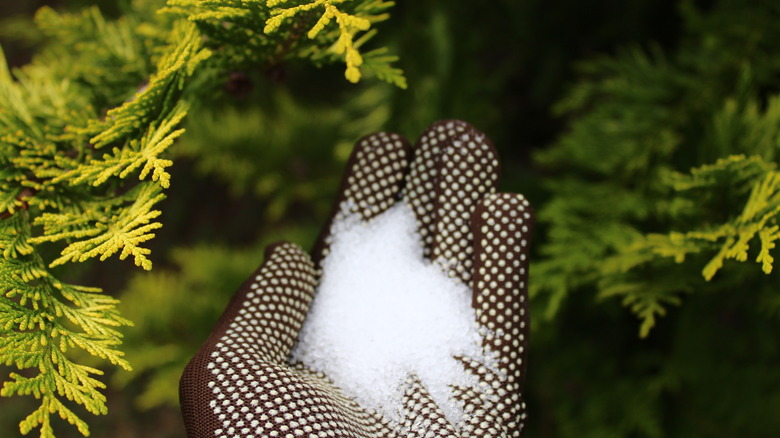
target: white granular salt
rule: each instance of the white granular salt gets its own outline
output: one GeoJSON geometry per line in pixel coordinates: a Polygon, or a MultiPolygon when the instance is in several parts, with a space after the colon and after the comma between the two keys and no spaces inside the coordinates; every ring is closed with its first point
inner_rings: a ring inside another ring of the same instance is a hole
{"type": "Polygon", "coordinates": [[[400,421],[405,380],[410,373],[417,376],[452,424],[459,423],[463,414],[461,405],[453,399],[451,385],[474,386],[476,382],[453,357],[460,355],[488,362],[481,346],[480,330],[471,307],[471,290],[457,279],[448,277],[439,266],[423,258],[423,249],[413,211],[405,204],[401,202],[368,223],[353,216],[336,222],[330,254],[324,260],[321,281],[291,358],[325,374],[349,396],[366,408],[373,409],[394,421],[400,421]]]}

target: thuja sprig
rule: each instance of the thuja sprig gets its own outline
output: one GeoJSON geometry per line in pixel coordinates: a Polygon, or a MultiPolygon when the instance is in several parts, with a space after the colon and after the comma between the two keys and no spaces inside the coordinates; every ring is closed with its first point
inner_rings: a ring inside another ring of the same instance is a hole
{"type": "Polygon", "coordinates": [[[56,279],[48,270],[39,254],[29,245],[18,245],[30,238],[30,222],[26,210],[0,221],[0,248],[3,254],[0,263],[0,324],[0,364],[28,370],[25,374],[12,373],[0,391],[1,396],[32,395],[41,401],[41,405],[20,423],[20,431],[25,435],[38,426],[42,437],[54,437],[50,416],[56,415],[76,426],[82,434],[89,435],[89,429],[86,423],[65,404],[64,399],[81,406],[92,414],[106,414],[105,396],[100,392],[106,386],[95,377],[104,374],[101,370],[75,362],[69,354],[69,350],[77,349],[126,369],[130,367],[117,347],[122,342],[118,327],[131,324],[119,315],[116,309],[116,300],[100,293],[99,289],[67,284],[56,279]]]}
{"type": "MultiPolygon", "coordinates": [[[[352,0],[316,0],[312,2],[286,7],[279,6],[291,2],[287,0],[267,0],[266,4],[271,10],[271,17],[265,22],[264,33],[269,34],[275,32],[287,21],[301,13],[320,8],[323,12],[307,33],[308,38],[314,39],[329,26],[334,19],[338,29],[338,37],[331,48],[332,52],[343,57],[346,64],[345,76],[350,82],[357,83],[361,78],[361,70],[364,60],[358,49],[360,44],[355,41],[355,37],[358,33],[368,31],[374,21],[380,21],[387,18],[379,13],[393,4],[381,1],[368,2],[355,15],[347,12],[337,6],[352,0]]],[[[399,69],[389,72],[383,67],[396,59],[393,58],[376,58],[382,61],[380,68],[384,76],[380,78],[404,87],[406,83],[397,78],[403,77],[399,69]]]]}
{"type": "MultiPolygon", "coordinates": [[[[53,269],[73,263],[126,257],[145,270],[153,267],[147,244],[161,226],[159,205],[171,183],[169,150],[183,133],[186,116],[204,98],[220,88],[225,77],[236,68],[266,69],[293,57],[317,64],[347,61],[350,81],[359,79],[361,65],[380,79],[405,86],[401,71],[389,65],[396,59],[378,48],[364,62],[357,50],[376,33],[364,31],[373,23],[386,19],[390,2],[353,0],[346,8],[335,0],[324,6],[325,16],[312,24],[311,38],[302,38],[298,29],[276,29],[271,37],[263,32],[264,25],[284,8],[259,0],[169,0],[163,14],[154,9],[154,2],[133,2],[117,20],[106,19],[96,6],[74,13],[61,13],[45,7],[36,14],[36,21],[46,42],[30,64],[11,72],[0,49],[0,364],[18,369],[3,384],[0,396],[34,395],[41,403],[19,426],[24,435],[39,427],[42,438],[55,436],[51,418],[58,415],[87,435],[90,428],[73,408],[82,408],[93,414],[107,413],[100,368],[83,364],[88,355],[120,368],[130,368],[121,353],[121,327],[130,323],[119,315],[115,300],[95,288],[61,282],[53,269]],[[60,252],[49,259],[52,248],[60,252]]],[[[308,15],[297,26],[310,24],[308,15]]]]}
{"type": "MultiPolygon", "coordinates": [[[[196,65],[208,56],[195,26],[182,20],[171,33],[173,42],[164,48],[147,86],[100,117],[89,99],[104,93],[91,93],[91,89],[60,75],[68,70],[58,65],[36,63],[11,73],[0,50],[0,146],[0,280],[0,364],[17,368],[2,385],[1,396],[34,395],[41,404],[18,425],[24,435],[39,427],[41,437],[53,437],[52,416],[59,416],[88,436],[89,426],[72,408],[77,405],[94,415],[107,413],[100,369],[82,364],[85,354],[119,367],[130,369],[119,348],[122,336],[119,327],[131,324],[119,315],[115,299],[102,294],[100,289],[64,283],[49,270],[53,266],[94,258],[105,259],[118,253],[121,258],[132,256],[137,265],[150,269],[149,250],[141,245],[153,237],[160,211],[153,207],[163,198],[162,189],[168,186],[170,177],[165,169],[170,163],[163,153],[182,132],[179,127],[188,107],[183,97],[187,78],[194,73],[196,65]],[[40,250],[42,244],[65,244],[60,257],[47,264],[40,250]],[[103,146],[112,150],[98,158],[103,146]],[[139,183],[132,183],[130,175],[138,175],[139,183]]],[[[100,24],[82,27],[99,33],[91,46],[114,43],[115,27],[127,24],[106,22],[94,9],[87,14],[77,14],[63,21],[51,9],[39,14],[49,26],[64,22],[75,29],[74,20],[100,24]]],[[[95,50],[82,54],[98,64],[115,57],[112,51],[95,50]]]]}

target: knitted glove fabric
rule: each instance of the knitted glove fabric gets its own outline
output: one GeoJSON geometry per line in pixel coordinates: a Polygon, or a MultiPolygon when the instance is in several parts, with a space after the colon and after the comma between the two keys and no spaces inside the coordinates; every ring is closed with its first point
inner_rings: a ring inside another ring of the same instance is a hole
{"type": "Polygon", "coordinates": [[[421,136],[413,150],[404,138],[390,133],[371,134],[359,141],[350,157],[333,213],[310,255],[291,243],[277,243],[266,249],[265,260],[258,270],[240,287],[207,340],[185,369],[180,384],[181,405],[188,437],[407,437],[520,437],[526,410],[521,393],[525,371],[528,335],[527,271],[528,238],[533,222],[533,212],[522,195],[495,193],[499,172],[496,152],[488,139],[465,122],[451,120],[434,123],[421,136]],[[406,382],[400,422],[393,422],[351,400],[324,375],[299,364],[289,364],[288,359],[315,293],[321,263],[330,250],[332,224],[344,215],[357,215],[368,221],[401,200],[409,204],[416,217],[426,256],[472,289],[472,305],[478,323],[486,329],[482,345],[498,358],[491,366],[463,357],[457,358],[466,370],[480,381],[476,387],[453,387],[453,394],[464,406],[464,420],[451,425],[421,382],[411,374],[406,382]]]}

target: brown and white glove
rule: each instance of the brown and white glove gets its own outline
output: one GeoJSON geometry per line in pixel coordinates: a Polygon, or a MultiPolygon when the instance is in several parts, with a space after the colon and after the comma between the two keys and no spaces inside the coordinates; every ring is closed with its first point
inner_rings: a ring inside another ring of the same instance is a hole
{"type": "Polygon", "coordinates": [[[294,244],[278,243],[267,247],[264,262],[235,294],[208,339],[185,369],[180,384],[181,409],[189,438],[238,437],[405,437],[520,437],[526,416],[522,393],[526,362],[529,323],[527,290],[528,242],[534,218],[528,203],[521,195],[496,193],[499,169],[496,152],[487,137],[463,121],[449,120],[434,123],[420,136],[413,153],[408,142],[397,134],[375,133],[360,140],[351,155],[333,214],[310,255],[294,244]],[[325,376],[299,363],[289,364],[289,355],[305,319],[316,290],[320,265],[329,252],[333,222],[346,213],[369,221],[402,199],[412,208],[417,220],[426,256],[472,289],[472,304],[477,322],[483,329],[483,347],[497,358],[490,366],[464,357],[457,358],[467,372],[478,378],[478,387],[452,387],[454,398],[462,403],[464,418],[456,424],[451,424],[420,381],[411,375],[406,383],[400,423],[358,405],[325,376]]]}

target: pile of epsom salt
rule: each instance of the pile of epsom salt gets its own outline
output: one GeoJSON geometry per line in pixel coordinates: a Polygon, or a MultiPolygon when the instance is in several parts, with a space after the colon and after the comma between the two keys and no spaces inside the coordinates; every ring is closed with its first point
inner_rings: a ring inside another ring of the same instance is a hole
{"type": "Polygon", "coordinates": [[[410,373],[418,377],[451,423],[457,424],[463,415],[461,406],[453,399],[450,385],[473,386],[476,382],[452,356],[463,355],[487,362],[482,350],[480,332],[470,305],[471,295],[469,288],[458,280],[447,276],[440,266],[425,260],[414,214],[406,204],[401,202],[368,223],[351,216],[335,223],[331,251],[324,261],[321,281],[291,358],[325,374],[349,396],[366,408],[373,409],[394,421],[400,421],[405,380],[410,373]]]}

